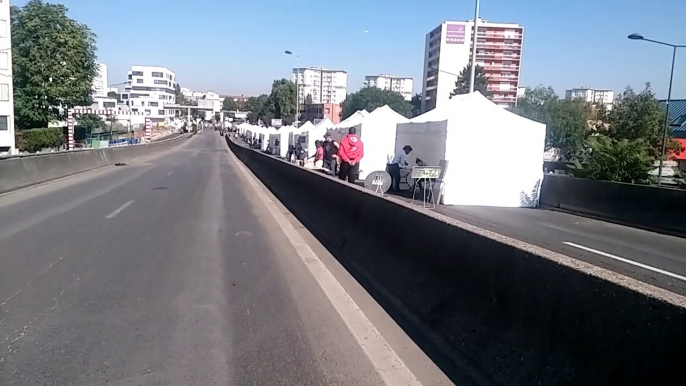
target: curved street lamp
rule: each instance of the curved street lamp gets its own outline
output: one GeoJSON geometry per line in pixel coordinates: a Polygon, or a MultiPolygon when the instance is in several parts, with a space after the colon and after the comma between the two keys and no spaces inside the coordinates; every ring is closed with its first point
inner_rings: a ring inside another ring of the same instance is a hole
{"type": "Polygon", "coordinates": [[[669,113],[673,80],[675,61],[677,48],[684,48],[686,45],[677,45],[668,43],[645,38],[643,35],[637,33],[633,33],[627,36],[629,40],[639,40],[672,47],[673,51],[669,84],[668,95],[666,103],[666,109],[665,128],[663,133],[663,137],[660,162],[658,170],[658,185],[661,185],[663,165],[666,152],[666,146],[667,136],[670,125],[669,113]]]}

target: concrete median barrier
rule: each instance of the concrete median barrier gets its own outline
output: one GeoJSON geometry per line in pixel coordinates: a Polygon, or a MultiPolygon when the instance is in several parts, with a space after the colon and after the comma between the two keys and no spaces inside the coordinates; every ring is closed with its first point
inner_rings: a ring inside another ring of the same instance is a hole
{"type": "Polygon", "coordinates": [[[652,385],[680,384],[686,371],[686,335],[682,331],[686,323],[686,311],[684,298],[585,263],[476,228],[396,200],[377,196],[361,189],[234,144],[227,138],[230,148],[294,215],[316,236],[457,384],[540,385],[652,385]]]}
{"type": "Polygon", "coordinates": [[[686,223],[683,219],[686,215],[686,205],[680,204],[686,201],[686,191],[677,189],[620,183],[597,180],[578,178],[562,175],[547,174],[542,183],[540,205],[545,208],[559,210],[584,215],[634,227],[682,237],[686,237],[686,223]]]}
{"type": "Polygon", "coordinates": [[[0,159],[0,193],[7,192],[79,173],[122,162],[129,162],[134,158],[170,149],[179,144],[184,137],[177,137],[172,139],[160,141],[144,145],[137,145],[98,149],[94,149],[11,157],[0,159]]]}

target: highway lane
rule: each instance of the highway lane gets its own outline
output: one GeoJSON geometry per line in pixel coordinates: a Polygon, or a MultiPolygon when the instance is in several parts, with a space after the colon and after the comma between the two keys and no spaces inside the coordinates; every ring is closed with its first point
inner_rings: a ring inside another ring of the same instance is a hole
{"type": "MultiPolygon", "coordinates": [[[[53,385],[319,385],[334,384],[381,385],[385,378],[367,348],[363,349],[335,303],[326,294],[298,255],[300,246],[294,246],[251,188],[216,132],[205,132],[157,158],[136,161],[127,166],[111,167],[0,197],[0,385],[48,384],[53,385]]],[[[408,364],[427,362],[423,355],[406,347],[402,354],[408,364]]],[[[427,384],[449,383],[443,375],[433,374],[427,384]]]]}
{"type": "Polygon", "coordinates": [[[439,206],[437,211],[463,222],[579,259],[672,291],[681,294],[686,294],[686,239],[643,230],[565,213],[540,209],[451,206],[439,206]]]}

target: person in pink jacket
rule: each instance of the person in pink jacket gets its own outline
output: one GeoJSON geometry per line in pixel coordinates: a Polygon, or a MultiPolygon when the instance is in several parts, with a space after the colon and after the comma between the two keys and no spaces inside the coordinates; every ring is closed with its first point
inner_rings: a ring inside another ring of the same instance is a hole
{"type": "Polygon", "coordinates": [[[364,146],[361,140],[357,137],[355,127],[349,129],[349,133],[340,143],[338,151],[338,155],[341,161],[339,176],[339,179],[353,183],[355,182],[359,173],[359,163],[364,155],[364,146]]]}

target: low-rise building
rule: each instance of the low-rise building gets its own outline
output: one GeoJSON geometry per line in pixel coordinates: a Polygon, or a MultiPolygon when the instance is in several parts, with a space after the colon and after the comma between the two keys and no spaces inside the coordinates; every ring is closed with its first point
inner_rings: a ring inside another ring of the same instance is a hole
{"type": "Polygon", "coordinates": [[[598,104],[602,104],[606,106],[611,106],[614,102],[615,94],[614,90],[602,89],[598,89],[582,87],[583,88],[577,88],[566,90],[565,99],[572,100],[582,100],[589,103],[598,104]]]}
{"type": "Polygon", "coordinates": [[[332,122],[336,124],[341,121],[341,115],[342,109],[340,104],[323,104],[310,104],[305,106],[302,117],[304,121],[310,121],[315,124],[324,119],[329,118],[332,122]]]}

